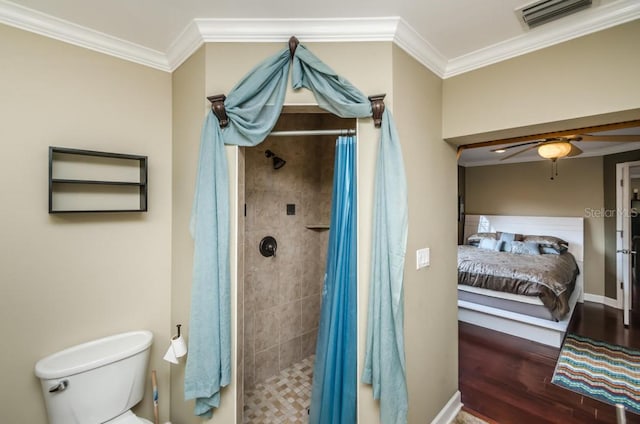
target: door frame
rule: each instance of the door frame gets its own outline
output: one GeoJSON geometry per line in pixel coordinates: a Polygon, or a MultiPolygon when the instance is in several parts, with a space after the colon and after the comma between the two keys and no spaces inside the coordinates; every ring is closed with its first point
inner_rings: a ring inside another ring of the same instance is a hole
{"type": "Polygon", "coordinates": [[[629,326],[629,320],[631,281],[631,253],[625,254],[621,251],[631,252],[632,245],[631,238],[631,220],[632,212],[630,206],[630,168],[640,166],[640,161],[616,163],[616,274],[617,296],[617,307],[623,310],[624,325],[629,326]]]}

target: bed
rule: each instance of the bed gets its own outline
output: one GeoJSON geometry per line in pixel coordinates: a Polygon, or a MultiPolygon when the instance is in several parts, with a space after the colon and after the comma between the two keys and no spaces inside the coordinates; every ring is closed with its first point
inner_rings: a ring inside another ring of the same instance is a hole
{"type": "Polygon", "coordinates": [[[478,215],[467,215],[465,221],[465,241],[470,235],[479,233],[482,239],[495,239],[495,247],[490,240],[482,240],[483,247],[465,245],[459,246],[458,263],[458,292],[459,320],[556,347],[561,345],[576,303],[582,301],[583,293],[582,263],[583,259],[583,219],[567,217],[537,217],[478,215]],[[556,240],[564,242],[561,252],[553,249],[556,254],[550,254],[543,246],[559,246],[544,242],[556,240]],[[505,250],[502,241],[506,234],[507,245],[505,250]]]}

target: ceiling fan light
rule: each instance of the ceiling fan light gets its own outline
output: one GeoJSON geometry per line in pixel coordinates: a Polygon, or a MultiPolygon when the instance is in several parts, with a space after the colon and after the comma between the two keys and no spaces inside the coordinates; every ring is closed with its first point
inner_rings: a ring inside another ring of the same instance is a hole
{"type": "Polygon", "coordinates": [[[565,141],[561,141],[559,142],[555,142],[547,143],[543,144],[538,147],[538,154],[542,157],[546,159],[556,159],[561,158],[567,156],[570,152],[572,147],[571,144],[565,141]]]}

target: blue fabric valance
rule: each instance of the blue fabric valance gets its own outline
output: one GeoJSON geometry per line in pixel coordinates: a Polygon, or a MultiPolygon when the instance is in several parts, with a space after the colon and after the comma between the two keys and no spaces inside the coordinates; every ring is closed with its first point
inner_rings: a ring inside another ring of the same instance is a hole
{"type": "MultiPolygon", "coordinates": [[[[220,403],[220,390],[231,382],[231,341],[229,242],[229,181],[224,145],[254,146],[262,142],[272,130],[280,114],[284,100],[291,58],[289,49],[284,49],[257,66],[230,91],[224,102],[230,125],[222,130],[213,112],[208,112],[202,131],[196,184],[190,228],[194,243],[194,255],[188,359],[185,374],[185,399],[196,399],[195,413],[209,418],[220,403]]],[[[386,109],[383,114],[375,181],[371,267],[366,349],[363,382],[373,385],[373,397],[380,400],[382,424],[406,423],[407,399],[403,328],[403,274],[407,232],[407,195],[405,175],[398,135],[390,112],[386,109]]],[[[338,75],[303,46],[299,44],[291,61],[293,89],[307,88],[312,91],[320,107],[343,118],[364,118],[372,115],[371,103],[360,91],[338,75]]]]}

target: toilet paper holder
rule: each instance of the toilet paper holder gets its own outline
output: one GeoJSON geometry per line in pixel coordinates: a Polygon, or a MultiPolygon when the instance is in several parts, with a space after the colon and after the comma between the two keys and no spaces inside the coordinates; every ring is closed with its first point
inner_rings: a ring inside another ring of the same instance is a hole
{"type": "Polygon", "coordinates": [[[186,343],[181,334],[181,324],[177,324],[177,335],[171,337],[167,351],[163,358],[165,360],[171,363],[175,364],[179,363],[178,359],[186,355],[187,353],[187,347],[186,343]]]}

